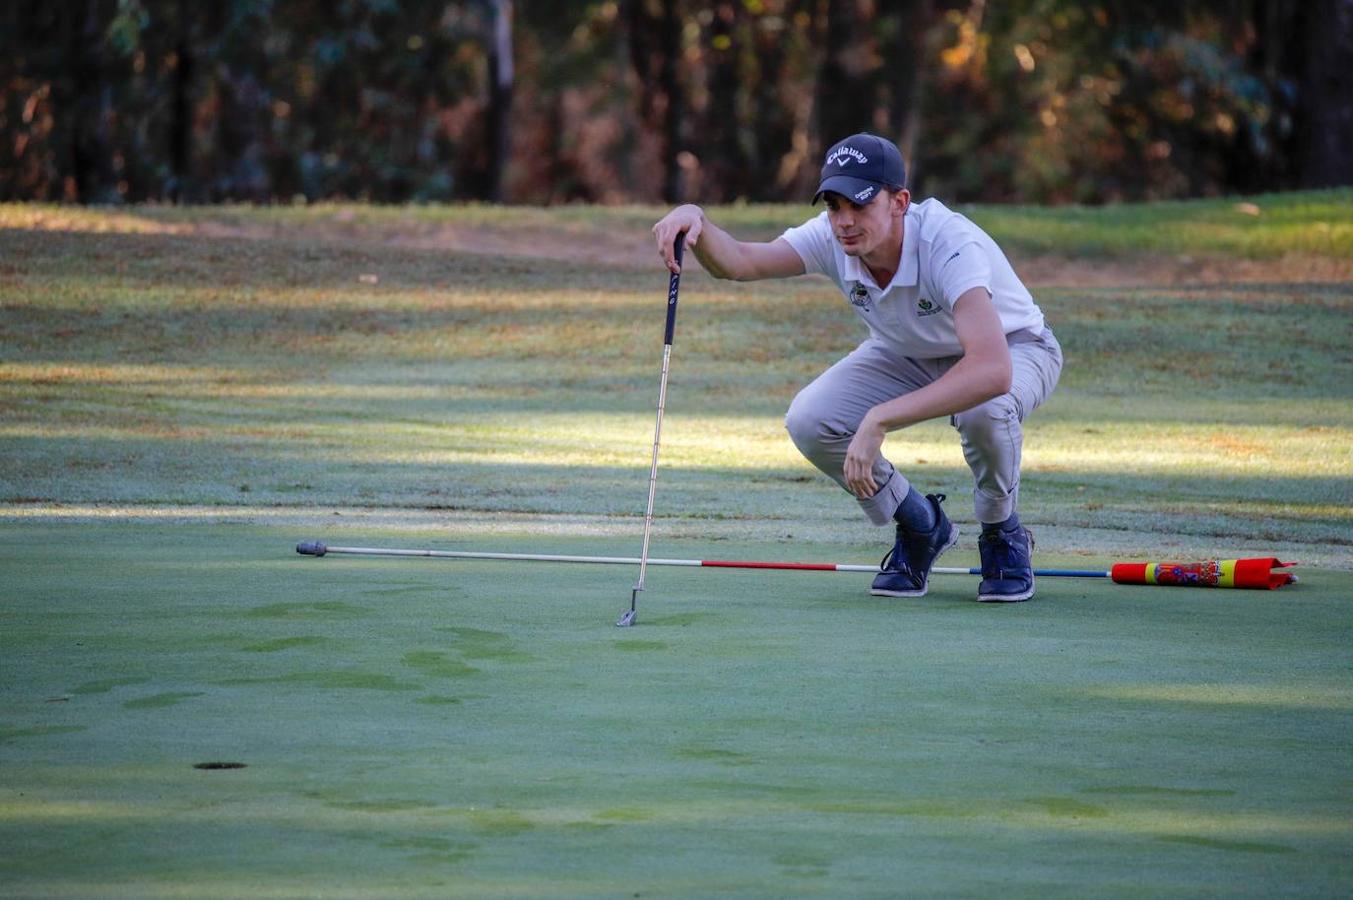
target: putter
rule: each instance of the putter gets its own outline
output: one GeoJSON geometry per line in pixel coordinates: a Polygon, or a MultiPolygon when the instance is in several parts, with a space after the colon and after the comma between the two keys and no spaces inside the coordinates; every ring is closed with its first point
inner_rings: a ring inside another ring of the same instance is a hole
{"type": "MultiPolygon", "coordinates": [[[[644,590],[649,548],[657,475],[661,431],[666,397],[670,358],[673,340],[680,277],[679,273],[671,273],[669,281],[665,334],[653,447],[638,580],[632,590],[631,605],[616,623],[616,627],[630,627],[636,623],[638,593],[644,590]]],[[[679,267],[682,263],[684,244],[684,233],[679,233],[674,242],[674,257],[679,267]]]]}

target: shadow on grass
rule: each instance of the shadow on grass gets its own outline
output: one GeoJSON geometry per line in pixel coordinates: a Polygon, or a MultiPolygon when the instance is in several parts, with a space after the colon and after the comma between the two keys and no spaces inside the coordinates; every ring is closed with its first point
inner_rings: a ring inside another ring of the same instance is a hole
{"type": "MultiPolygon", "coordinates": [[[[201,439],[181,442],[77,439],[0,442],[14,470],[25,477],[0,476],[0,502],[59,510],[62,503],[274,506],[393,507],[429,511],[515,513],[561,516],[642,516],[648,471],[637,458],[633,466],[578,463],[564,465],[454,461],[445,463],[350,461],[341,448],[321,450],[303,441],[282,449],[265,442],[243,444],[201,439]]],[[[1026,520],[1033,524],[1116,529],[1160,534],[1235,535],[1281,542],[1353,545],[1353,521],[1347,511],[1353,486],[1346,477],[1219,473],[1178,473],[1168,466],[1125,472],[1111,463],[1062,473],[1025,469],[1022,496],[1026,520]]],[[[860,516],[852,499],[808,465],[785,467],[686,466],[662,464],[657,514],[660,521],[784,521],[814,530],[832,522],[855,522],[860,516]]],[[[910,467],[905,474],[927,490],[949,493],[951,516],[970,523],[971,476],[964,466],[931,464],[910,467]]]]}

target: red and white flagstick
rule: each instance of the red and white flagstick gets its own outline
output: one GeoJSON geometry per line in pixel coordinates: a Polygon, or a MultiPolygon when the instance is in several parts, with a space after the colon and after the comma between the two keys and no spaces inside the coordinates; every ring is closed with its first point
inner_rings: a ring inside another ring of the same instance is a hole
{"type": "MultiPolygon", "coordinates": [[[[320,556],[331,555],[351,555],[495,560],[506,561],[632,565],[748,569],[806,571],[876,573],[880,571],[877,565],[793,562],[715,560],[625,557],[506,553],[470,551],[450,551],[329,546],[318,540],[297,544],[297,552],[304,555],[320,556]]],[[[1110,573],[1098,570],[1035,569],[1035,576],[1106,578],[1110,573]]],[[[979,575],[980,568],[936,567],[931,570],[932,574],[955,575],[979,575]]]]}
{"type": "MultiPolygon", "coordinates": [[[[1034,569],[1036,577],[1107,578],[1120,584],[1232,588],[1274,589],[1298,582],[1297,575],[1285,570],[1296,563],[1282,562],[1273,557],[1247,559],[1211,560],[1195,563],[1115,563],[1111,570],[1034,569]]],[[[310,556],[351,555],[597,564],[866,573],[873,574],[879,572],[879,566],[851,564],[591,556],[351,547],[329,546],[318,540],[297,544],[297,553],[310,556]]],[[[981,568],[933,567],[930,573],[941,575],[981,575],[981,568]]]]}

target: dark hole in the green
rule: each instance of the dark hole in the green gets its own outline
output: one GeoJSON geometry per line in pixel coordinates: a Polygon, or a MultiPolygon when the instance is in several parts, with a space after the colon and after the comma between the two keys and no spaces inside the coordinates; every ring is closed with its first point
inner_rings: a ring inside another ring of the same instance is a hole
{"type": "Polygon", "coordinates": [[[232,769],[241,769],[246,767],[246,764],[239,762],[201,762],[193,765],[195,769],[209,770],[232,769]]]}

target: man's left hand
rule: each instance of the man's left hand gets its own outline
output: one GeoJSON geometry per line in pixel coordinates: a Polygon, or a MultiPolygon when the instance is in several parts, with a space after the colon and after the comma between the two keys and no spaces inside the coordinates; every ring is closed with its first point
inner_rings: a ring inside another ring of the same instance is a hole
{"type": "Polygon", "coordinates": [[[847,451],[844,466],[844,475],[848,488],[859,498],[866,499],[874,495],[879,488],[872,475],[873,465],[879,454],[886,435],[885,429],[873,418],[872,413],[865,416],[851,441],[847,451]]]}

